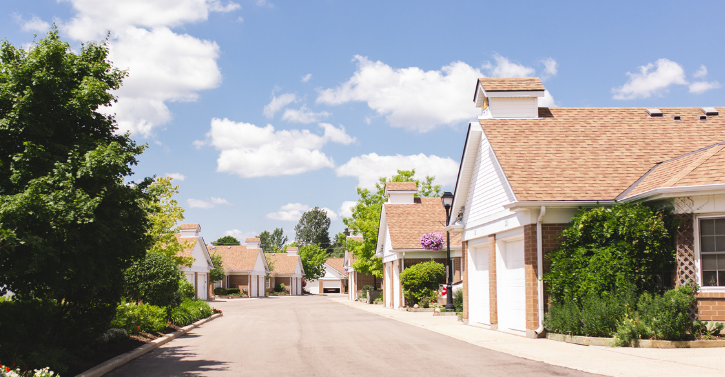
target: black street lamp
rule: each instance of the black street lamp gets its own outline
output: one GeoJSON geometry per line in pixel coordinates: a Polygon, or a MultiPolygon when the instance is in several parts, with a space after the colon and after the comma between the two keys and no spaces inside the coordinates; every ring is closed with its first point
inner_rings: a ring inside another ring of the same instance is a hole
{"type": "MultiPolygon", "coordinates": [[[[447,229],[447,253],[446,264],[447,274],[446,291],[447,289],[446,305],[445,307],[446,311],[451,310],[455,310],[455,306],[453,302],[452,284],[453,274],[453,267],[451,262],[450,251],[450,233],[447,229]]],[[[454,197],[450,192],[444,192],[441,198],[443,206],[445,207],[446,213],[446,228],[449,224],[450,220],[450,213],[454,197]]]]}

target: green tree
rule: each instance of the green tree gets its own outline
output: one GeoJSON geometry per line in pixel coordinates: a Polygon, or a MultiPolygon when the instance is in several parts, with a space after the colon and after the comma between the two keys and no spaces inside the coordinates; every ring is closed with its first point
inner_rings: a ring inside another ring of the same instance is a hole
{"type": "Polygon", "coordinates": [[[434,177],[426,176],[424,181],[415,180],[415,169],[412,170],[398,170],[398,174],[390,178],[380,177],[375,191],[357,187],[358,201],[352,209],[352,216],[348,218],[343,218],[343,222],[352,232],[361,234],[364,238],[364,245],[358,245],[359,241],[351,245],[348,240],[348,250],[352,250],[357,259],[353,266],[356,271],[376,277],[382,277],[382,262],[375,256],[380,216],[382,205],[386,200],[385,193],[385,182],[413,182],[417,183],[418,191],[415,196],[432,197],[440,197],[441,186],[434,184],[434,177]]]}
{"type": "Polygon", "coordinates": [[[132,301],[142,301],[149,304],[159,306],[172,306],[174,304],[175,295],[179,288],[179,283],[180,271],[178,265],[172,260],[165,255],[159,252],[152,251],[147,253],[145,258],[136,261],[125,271],[125,286],[126,290],[125,297],[132,301]]]}
{"type": "Polygon", "coordinates": [[[191,256],[185,257],[181,255],[184,249],[192,245],[191,241],[179,242],[175,235],[178,230],[177,224],[184,219],[184,208],[180,206],[173,196],[178,193],[178,186],[173,186],[171,177],[158,177],[149,188],[149,199],[145,206],[151,222],[147,235],[152,238],[153,243],[149,251],[158,252],[164,254],[178,265],[190,267],[194,260],[191,256]]]}
{"type": "MultiPolygon", "coordinates": [[[[126,134],[116,134],[117,127],[113,116],[99,112],[99,107],[106,107],[117,101],[111,93],[120,87],[126,72],[114,68],[108,60],[107,44],[88,43],[75,52],[59,38],[56,28],[26,51],[3,41],[0,47],[0,259],[2,266],[0,277],[0,292],[12,290],[18,303],[28,302],[63,303],[51,334],[32,334],[36,353],[44,347],[65,350],[74,349],[81,334],[95,334],[106,329],[123,294],[124,271],[136,260],[142,258],[152,243],[147,231],[149,225],[148,214],[144,207],[151,179],[135,183],[126,182],[145,147],[139,146],[126,134]]],[[[3,336],[0,340],[0,359],[22,358],[22,352],[12,344],[11,338],[3,336]]],[[[32,323],[24,323],[35,316],[26,310],[22,317],[0,324],[0,334],[9,326],[35,328],[32,323]]]]}
{"type": "Polygon", "coordinates": [[[316,207],[303,213],[298,223],[295,227],[295,231],[296,235],[295,242],[299,245],[303,246],[316,244],[321,246],[326,249],[330,246],[329,232],[330,220],[327,214],[326,210],[316,207]]]}
{"type": "Polygon", "coordinates": [[[284,235],[283,228],[275,228],[274,232],[264,231],[259,235],[261,248],[266,252],[277,253],[281,252],[285,244],[288,240],[288,237],[284,235]]]}
{"type": "Polygon", "coordinates": [[[221,245],[239,245],[241,244],[239,240],[238,241],[235,237],[228,235],[226,235],[212,242],[212,245],[218,246],[221,245]]]}
{"type": "Polygon", "coordinates": [[[315,244],[300,247],[298,253],[301,259],[304,270],[304,278],[307,280],[316,280],[325,275],[324,264],[328,258],[327,250],[315,244]]]}
{"type": "Polygon", "coordinates": [[[214,267],[209,274],[209,278],[211,282],[222,281],[225,277],[225,270],[223,266],[222,255],[215,252],[210,255],[211,259],[213,263],[214,267]]]}
{"type": "Polygon", "coordinates": [[[346,241],[347,235],[343,232],[339,232],[334,236],[332,247],[331,245],[329,256],[333,258],[339,258],[344,257],[344,253],[347,248],[347,239],[346,241]]]}

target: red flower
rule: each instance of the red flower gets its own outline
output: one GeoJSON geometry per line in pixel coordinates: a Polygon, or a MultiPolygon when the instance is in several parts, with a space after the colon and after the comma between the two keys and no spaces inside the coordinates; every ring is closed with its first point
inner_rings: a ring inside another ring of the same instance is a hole
{"type": "Polygon", "coordinates": [[[13,363],[12,366],[15,367],[16,365],[16,363],[13,363]]]}
{"type": "Polygon", "coordinates": [[[10,372],[11,369],[8,367],[4,368],[6,369],[6,372],[10,372]]]}

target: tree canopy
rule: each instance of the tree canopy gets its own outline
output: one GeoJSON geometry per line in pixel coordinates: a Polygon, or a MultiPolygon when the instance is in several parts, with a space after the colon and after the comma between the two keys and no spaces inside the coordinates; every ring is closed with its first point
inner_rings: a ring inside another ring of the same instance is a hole
{"type": "Polygon", "coordinates": [[[329,256],[333,258],[340,258],[344,256],[344,253],[347,248],[347,235],[343,232],[338,232],[335,236],[332,244],[329,250],[329,256]]]}
{"type": "Polygon", "coordinates": [[[222,281],[225,277],[225,270],[222,264],[222,255],[215,252],[210,255],[212,262],[213,262],[214,268],[210,270],[209,277],[209,282],[222,281]]]}
{"type": "MultiPolygon", "coordinates": [[[[135,183],[126,181],[144,148],[138,145],[126,134],[116,134],[117,126],[113,117],[100,112],[98,108],[109,106],[116,101],[111,91],[119,88],[127,72],[113,68],[108,59],[108,46],[104,43],[87,43],[76,52],[58,36],[56,28],[26,51],[3,40],[0,48],[0,258],[2,265],[0,276],[0,291],[13,290],[16,300],[28,302],[64,302],[61,309],[67,322],[56,324],[51,338],[38,337],[37,342],[67,343],[82,333],[105,331],[123,292],[124,271],[136,260],[143,258],[153,240],[148,233],[149,222],[146,204],[150,179],[135,183]]],[[[0,359],[14,349],[3,342],[0,346],[0,359]]],[[[3,327],[12,324],[2,323],[0,333],[4,333],[3,327]]]]}
{"type": "Polygon", "coordinates": [[[259,235],[260,241],[260,247],[265,251],[263,252],[277,253],[281,252],[285,244],[288,241],[288,237],[284,235],[283,228],[275,228],[274,232],[264,231],[259,235]]]}
{"type": "Polygon", "coordinates": [[[326,210],[316,207],[303,213],[298,223],[295,227],[295,234],[296,232],[295,242],[301,246],[317,244],[326,249],[330,246],[329,230],[330,222],[326,210]]]}
{"type": "Polygon", "coordinates": [[[149,214],[151,225],[146,234],[154,241],[149,251],[161,253],[165,255],[178,265],[190,267],[194,260],[191,256],[184,257],[180,254],[185,248],[190,247],[192,241],[179,242],[175,235],[178,230],[177,224],[184,219],[184,210],[172,196],[178,193],[178,186],[173,186],[171,177],[158,177],[149,188],[149,199],[145,207],[149,214]]]}
{"type": "Polygon", "coordinates": [[[382,204],[386,201],[385,192],[385,182],[416,182],[418,190],[415,196],[432,197],[439,197],[441,193],[441,185],[434,184],[435,177],[428,176],[422,181],[415,179],[415,169],[411,170],[398,170],[398,174],[390,178],[380,177],[375,191],[363,188],[357,188],[358,200],[356,204],[352,209],[352,216],[348,218],[343,218],[343,222],[349,228],[351,233],[360,234],[365,238],[362,245],[358,242],[348,243],[348,250],[352,251],[357,258],[352,267],[357,271],[378,277],[382,277],[382,265],[379,258],[374,257],[376,249],[380,215],[382,204]]]}
{"type": "Polygon", "coordinates": [[[328,257],[327,250],[315,244],[300,247],[298,253],[301,259],[304,270],[304,278],[307,280],[316,280],[325,275],[324,264],[328,257]]]}
{"type": "Polygon", "coordinates": [[[239,240],[238,241],[235,237],[228,235],[221,237],[215,241],[212,242],[212,245],[218,246],[221,245],[239,245],[241,244],[239,240]]]}

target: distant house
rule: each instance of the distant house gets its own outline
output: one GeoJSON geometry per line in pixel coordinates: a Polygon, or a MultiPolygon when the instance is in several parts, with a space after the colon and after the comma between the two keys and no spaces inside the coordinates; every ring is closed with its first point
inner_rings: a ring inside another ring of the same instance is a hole
{"type": "Polygon", "coordinates": [[[258,238],[257,243],[249,242],[246,246],[234,245],[223,246],[223,245],[212,247],[213,252],[219,253],[222,257],[222,263],[225,270],[225,278],[222,283],[222,287],[227,288],[239,288],[241,293],[245,293],[252,297],[264,297],[267,285],[266,276],[270,271],[262,249],[258,247],[258,238]]]}
{"type": "Polygon", "coordinates": [[[287,247],[286,253],[265,253],[264,256],[269,259],[271,271],[271,278],[269,284],[268,289],[273,289],[277,284],[285,284],[285,290],[291,295],[302,295],[302,283],[304,275],[304,269],[299,255],[297,247],[287,247]]]}
{"type": "MultiPolygon", "coordinates": [[[[387,182],[385,188],[387,202],[383,204],[381,210],[377,244],[377,256],[382,258],[383,267],[384,302],[386,307],[398,309],[406,307],[406,303],[400,280],[400,274],[407,268],[415,264],[432,260],[446,265],[446,250],[434,251],[427,250],[422,247],[420,241],[423,234],[431,232],[440,232],[445,235],[444,229],[446,218],[446,213],[440,198],[416,198],[417,187],[414,182],[387,182]]],[[[459,236],[451,235],[451,257],[453,264],[453,283],[461,281],[461,244],[459,236]]]]}
{"type": "MultiPolygon", "coordinates": [[[[362,292],[362,287],[367,286],[374,286],[378,289],[382,289],[383,283],[383,279],[379,278],[356,271],[353,267],[353,265],[356,259],[352,252],[345,251],[343,266],[343,270],[347,273],[348,279],[348,299],[355,301],[362,292]]],[[[365,239],[361,236],[348,236],[347,240],[354,240],[362,243],[365,239]]]]}
{"type": "Polygon", "coordinates": [[[199,224],[183,224],[179,226],[179,233],[174,234],[178,241],[183,244],[187,242],[189,243],[179,255],[186,257],[193,257],[194,261],[191,267],[180,266],[181,272],[194,287],[196,298],[205,299],[209,297],[212,286],[209,280],[209,271],[214,268],[209,253],[203,239],[200,235],[201,227],[199,224]]]}
{"type": "Polygon", "coordinates": [[[474,104],[482,109],[479,119],[469,125],[456,185],[450,230],[462,233],[464,265],[464,318],[469,323],[534,337],[541,335],[546,298],[541,276],[549,269],[544,254],[558,246],[557,237],[580,208],[634,201],[655,201],[672,204],[678,216],[685,220],[676,237],[677,264],[671,276],[675,284],[697,283],[702,287],[697,297],[698,315],[703,320],[725,321],[725,127],[724,108],[554,108],[538,107],[538,99],[544,96],[545,89],[539,78],[499,79],[486,78],[476,81],[474,104]]]}
{"type": "Polygon", "coordinates": [[[328,258],[324,264],[325,272],[324,276],[317,280],[309,280],[306,287],[307,291],[313,294],[326,293],[346,293],[348,274],[345,270],[344,265],[344,258],[328,258]]]}

